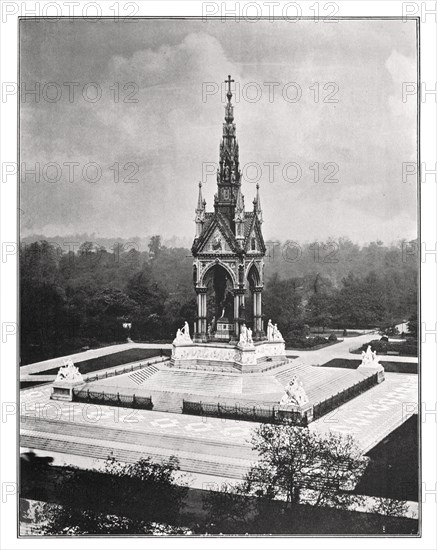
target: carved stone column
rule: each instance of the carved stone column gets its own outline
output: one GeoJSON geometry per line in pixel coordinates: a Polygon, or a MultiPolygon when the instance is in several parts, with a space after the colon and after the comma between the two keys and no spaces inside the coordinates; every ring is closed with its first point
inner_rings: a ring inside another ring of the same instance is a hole
{"type": "Polygon", "coordinates": [[[197,329],[195,339],[203,342],[207,340],[207,316],[206,297],[207,287],[198,287],[195,289],[197,296],[197,329]]]}
{"type": "Polygon", "coordinates": [[[235,335],[238,340],[240,333],[240,324],[245,322],[244,309],[244,303],[245,289],[243,288],[233,289],[234,301],[234,311],[235,331],[235,335]]]}
{"type": "Polygon", "coordinates": [[[262,293],[263,287],[259,286],[254,288],[253,293],[253,307],[254,329],[254,335],[258,338],[263,338],[264,334],[262,322],[262,293]]]}

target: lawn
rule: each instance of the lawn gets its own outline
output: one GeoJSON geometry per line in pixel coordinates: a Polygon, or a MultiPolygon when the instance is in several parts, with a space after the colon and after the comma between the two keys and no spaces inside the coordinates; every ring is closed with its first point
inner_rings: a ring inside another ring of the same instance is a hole
{"type": "MultiPolygon", "coordinates": [[[[417,374],[418,367],[417,363],[405,363],[393,361],[386,361],[379,358],[379,362],[384,368],[386,372],[392,372],[408,374],[417,374]]],[[[333,359],[326,363],[320,366],[326,367],[343,368],[356,369],[361,363],[361,359],[350,359],[336,358],[338,359],[333,359]]]]}
{"type": "MultiPolygon", "coordinates": [[[[85,361],[75,362],[75,366],[77,366],[82,375],[84,374],[125,364],[132,363],[153,357],[161,354],[165,356],[170,356],[171,350],[162,350],[158,348],[151,349],[133,348],[131,349],[91,359],[85,361]]],[[[44,370],[34,374],[42,374],[49,375],[58,373],[59,367],[44,370]]]]}
{"type": "Polygon", "coordinates": [[[321,349],[325,347],[333,345],[343,341],[342,339],[338,339],[333,341],[323,337],[317,336],[306,338],[305,337],[301,338],[285,339],[285,345],[286,349],[309,350],[316,350],[321,349]]]}
{"type": "Polygon", "coordinates": [[[417,357],[418,353],[418,341],[415,339],[409,339],[405,341],[399,342],[375,340],[370,341],[363,345],[358,349],[353,351],[354,354],[361,354],[362,351],[366,351],[367,347],[370,346],[372,350],[377,352],[378,355],[388,355],[393,352],[399,355],[417,357]]]}

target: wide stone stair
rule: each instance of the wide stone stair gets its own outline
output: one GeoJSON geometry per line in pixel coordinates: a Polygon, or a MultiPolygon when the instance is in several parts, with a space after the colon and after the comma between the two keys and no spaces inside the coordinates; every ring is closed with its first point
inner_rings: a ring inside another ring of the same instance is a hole
{"type": "Polygon", "coordinates": [[[237,479],[241,479],[249,467],[256,459],[256,455],[247,444],[224,443],[205,439],[201,440],[188,437],[145,432],[129,429],[122,430],[104,427],[90,426],[81,423],[61,422],[25,417],[22,422],[20,441],[22,447],[105,460],[111,455],[119,461],[131,463],[147,456],[159,461],[174,455],[179,457],[181,470],[188,472],[206,474],[237,479]]]}
{"type": "Polygon", "coordinates": [[[295,363],[291,366],[275,374],[275,379],[285,387],[290,380],[295,376],[301,381],[311,402],[314,404],[324,400],[362,381],[366,376],[352,369],[332,368],[323,368],[295,363]]]}
{"type": "Polygon", "coordinates": [[[132,372],[129,376],[129,378],[139,385],[143,384],[145,380],[147,380],[148,379],[161,369],[153,365],[150,365],[137,371],[132,372]]]}
{"type": "Polygon", "coordinates": [[[153,390],[164,390],[183,393],[213,393],[216,391],[227,393],[237,393],[241,392],[241,375],[228,373],[224,374],[212,372],[206,372],[198,371],[194,376],[192,371],[186,370],[169,368],[161,370],[152,377],[147,383],[147,388],[153,390]]]}

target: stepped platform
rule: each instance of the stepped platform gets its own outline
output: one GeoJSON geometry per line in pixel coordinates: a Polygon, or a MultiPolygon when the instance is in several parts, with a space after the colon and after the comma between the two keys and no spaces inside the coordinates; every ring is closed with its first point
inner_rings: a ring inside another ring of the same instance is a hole
{"type": "MultiPolygon", "coordinates": [[[[158,460],[173,455],[180,456],[182,471],[192,473],[200,484],[206,474],[216,479],[227,478],[239,481],[249,467],[257,458],[250,444],[251,435],[258,423],[219,418],[203,418],[194,416],[103,405],[98,407],[78,402],[50,401],[50,386],[21,390],[20,445],[23,452],[33,449],[50,456],[58,454],[66,464],[75,464],[77,459],[82,467],[93,467],[99,460],[103,461],[111,454],[123,462],[133,462],[141,456],[152,456],[158,460]]],[[[353,435],[364,452],[370,450],[417,410],[418,394],[418,376],[411,374],[386,373],[386,380],[344,404],[332,413],[310,424],[310,429],[320,433],[330,432],[353,435]]],[[[276,374],[285,376],[285,368],[279,367],[276,374]]],[[[312,367],[322,372],[330,368],[312,367]]]]}
{"type": "Polygon", "coordinates": [[[154,411],[182,413],[184,400],[192,403],[217,404],[227,406],[278,408],[286,387],[295,376],[301,381],[309,400],[309,406],[318,405],[376,375],[374,369],[361,370],[357,369],[327,368],[310,365],[298,358],[293,360],[277,360],[261,364],[267,365],[266,371],[243,372],[232,369],[221,371],[202,367],[192,368],[173,367],[170,361],[147,367],[134,372],[86,383],[83,389],[92,392],[101,392],[141,397],[151,397],[154,411]]]}

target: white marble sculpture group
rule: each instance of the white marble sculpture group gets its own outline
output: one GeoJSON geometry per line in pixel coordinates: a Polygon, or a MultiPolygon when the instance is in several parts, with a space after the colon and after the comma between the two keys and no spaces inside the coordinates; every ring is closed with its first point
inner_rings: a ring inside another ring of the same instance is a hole
{"type": "Polygon", "coordinates": [[[300,380],[298,380],[297,376],[292,376],[294,377],[290,380],[285,388],[285,393],[280,402],[280,407],[295,406],[301,407],[308,403],[309,400],[307,395],[300,380]]]}
{"type": "Polygon", "coordinates": [[[370,345],[368,345],[366,352],[362,351],[361,355],[362,357],[362,361],[361,366],[372,366],[379,365],[377,356],[376,351],[374,353],[371,349],[370,345]]]}
{"type": "Polygon", "coordinates": [[[173,342],[173,344],[181,344],[192,343],[192,339],[191,339],[189,330],[189,326],[187,321],[185,321],[184,325],[181,329],[177,329],[176,337],[173,342]]]}
{"type": "Polygon", "coordinates": [[[79,383],[83,383],[83,378],[78,368],[74,364],[71,358],[67,359],[69,360],[64,361],[64,366],[61,366],[59,370],[56,378],[56,382],[79,383]]]}
{"type": "Polygon", "coordinates": [[[241,327],[240,332],[239,345],[244,346],[249,345],[253,346],[252,330],[243,323],[241,327]]]}
{"type": "Polygon", "coordinates": [[[282,341],[283,339],[282,335],[278,328],[276,322],[274,325],[271,320],[270,318],[267,325],[267,340],[270,341],[282,341]]]}

